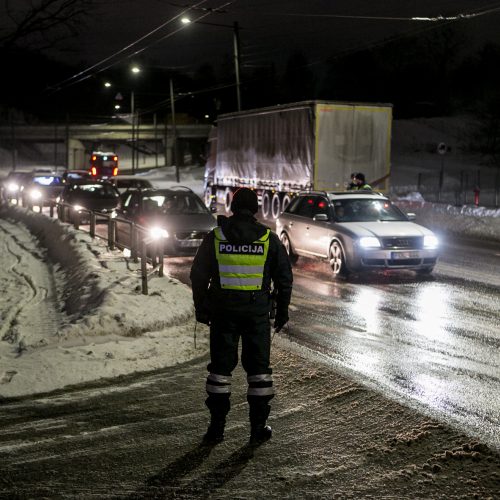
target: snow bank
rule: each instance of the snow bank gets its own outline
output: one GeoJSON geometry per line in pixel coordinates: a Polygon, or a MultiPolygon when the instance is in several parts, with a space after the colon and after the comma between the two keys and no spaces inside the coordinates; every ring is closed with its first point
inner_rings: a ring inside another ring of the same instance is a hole
{"type": "MultiPolygon", "coordinates": [[[[0,352],[2,367],[0,371],[0,396],[15,396],[48,391],[72,384],[173,365],[203,355],[207,350],[207,340],[204,334],[195,349],[193,331],[195,323],[190,289],[175,279],[168,277],[154,277],[149,284],[149,296],[141,293],[140,266],[126,260],[120,251],[110,252],[102,240],[93,240],[86,234],[45,216],[19,208],[13,207],[3,211],[3,216],[27,228],[38,240],[33,242],[33,249],[26,248],[32,255],[39,244],[47,249],[45,258],[32,265],[53,267],[54,281],[58,284],[56,312],[60,317],[59,325],[42,341],[30,342],[28,335],[16,340],[6,325],[0,352]]],[[[24,330],[36,330],[38,318],[29,316],[26,307],[15,322],[25,321],[24,330]]],[[[35,270],[25,269],[24,273],[36,276],[35,270]]],[[[30,284],[33,289],[39,286],[34,278],[30,284]]],[[[200,329],[201,334],[207,330],[200,329]]]]}
{"type": "Polygon", "coordinates": [[[473,238],[486,239],[494,241],[500,241],[500,209],[489,209],[484,207],[466,206],[459,207],[451,205],[432,203],[426,202],[419,193],[409,193],[408,195],[393,200],[404,212],[414,212],[417,216],[417,221],[423,225],[436,231],[459,236],[463,238],[473,238]]]}

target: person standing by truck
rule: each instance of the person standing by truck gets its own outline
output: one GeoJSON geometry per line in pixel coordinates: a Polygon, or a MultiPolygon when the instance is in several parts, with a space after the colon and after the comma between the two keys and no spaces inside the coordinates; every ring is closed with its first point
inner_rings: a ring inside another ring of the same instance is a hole
{"type": "Polygon", "coordinates": [[[356,173],[354,176],[354,182],[355,186],[354,189],[357,190],[372,190],[372,188],[367,182],[366,184],[365,175],[362,173],[356,173]]]}
{"type": "Polygon", "coordinates": [[[266,422],[270,412],[269,403],[274,396],[272,369],[270,365],[270,312],[272,308],[271,286],[273,285],[276,304],[274,326],[276,333],[288,322],[288,307],[291,296],[293,278],[288,255],[277,235],[254,218],[258,210],[258,201],[255,192],[246,188],[240,188],[235,192],[231,205],[232,217],[219,217],[219,225],[205,237],[194,259],[190,275],[197,321],[210,325],[210,360],[206,384],[207,398],[205,402],[212,419],[203,440],[208,443],[216,443],[223,440],[226,417],[230,409],[231,383],[232,373],[238,363],[238,347],[240,336],[242,340],[241,362],[246,372],[248,385],[247,396],[251,429],[250,442],[256,444],[267,441],[273,432],[266,422]]]}

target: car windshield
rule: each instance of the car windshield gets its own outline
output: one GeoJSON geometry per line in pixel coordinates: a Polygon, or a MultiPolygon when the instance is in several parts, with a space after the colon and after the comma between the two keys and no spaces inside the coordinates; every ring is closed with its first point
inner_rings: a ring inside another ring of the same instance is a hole
{"type": "Polygon", "coordinates": [[[42,186],[58,186],[62,184],[62,180],[61,177],[55,176],[38,176],[33,178],[33,183],[42,186]]]}
{"type": "Polygon", "coordinates": [[[382,221],[404,221],[408,220],[404,214],[387,199],[345,199],[343,200],[335,200],[333,203],[335,220],[338,222],[359,222],[382,221]]]}
{"type": "Polygon", "coordinates": [[[173,193],[165,194],[156,193],[149,196],[145,196],[143,199],[143,208],[145,213],[152,214],[181,215],[202,214],[209,212],[203,203],[196,195],[189,193],[173,193]]]}
{"type": "Polygon", "coordinates": [[[74,194],[81,195],[90,198],[115,198],[119,196],[115,189],[111,185],[103,184],[94,183],[90,184],[76,184],[72,185],[71,190],[74,194]]]}

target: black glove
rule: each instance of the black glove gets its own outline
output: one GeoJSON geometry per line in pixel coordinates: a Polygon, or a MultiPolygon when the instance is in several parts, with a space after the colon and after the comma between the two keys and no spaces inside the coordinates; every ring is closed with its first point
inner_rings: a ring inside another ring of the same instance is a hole
{"type": "Polygon", "coordinates": [[[275,332],[279,332],[289,320],[288,313],[288,312],[283,313],[281,312],[277,312],[276,315],[273,327],[274,327],[275,331],[275,332]]]}
{"type": "Polygon", "coordinates": [[[210,316],[208,312],[206,311],[201,311],[195,310],[195,314],[196,320],[197,321],[200,323],[201,323],[205,324],[209,326],[210,324],[210,316]]]}

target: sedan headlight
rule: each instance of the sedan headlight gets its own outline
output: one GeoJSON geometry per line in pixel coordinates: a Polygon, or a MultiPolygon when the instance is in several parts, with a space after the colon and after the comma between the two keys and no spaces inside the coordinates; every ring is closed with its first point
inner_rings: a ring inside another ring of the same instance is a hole
{"type": "Polygon", "coordinates": [[[168,231],[162,228],[158,227],[153,227],[149,229],[149,233],[150,237],[156,240],[163,238],[167,238],[170,236],[169,235],[168,231]]]}
{"type": "Polygon", "coordinates": [[[425,236],[424,237],[424,248],[429,249],[436,249],[439,245],[439,241],[437,237],[433,235],[427,235],[425,236]]]}
{"type": "Polygon", "coordinates": [[[8,191],[13,192],[17,192],[19,189],[19,185],[14,183],[9,183],[7,187],[8,191]]]}
{"type": "Polygon", "coordinates": [[[75,205],[74,204],[73,209],[76,211],[81,212],[79,211],[83,210],[84,207],[79,205],[75,205]]]}
{"type": "Polygon", "coordinates": [[[381,246],[379,239],[375,237],[363,237],[359,239],[359,243],[362,248],[380,248],[381,246]]]}

